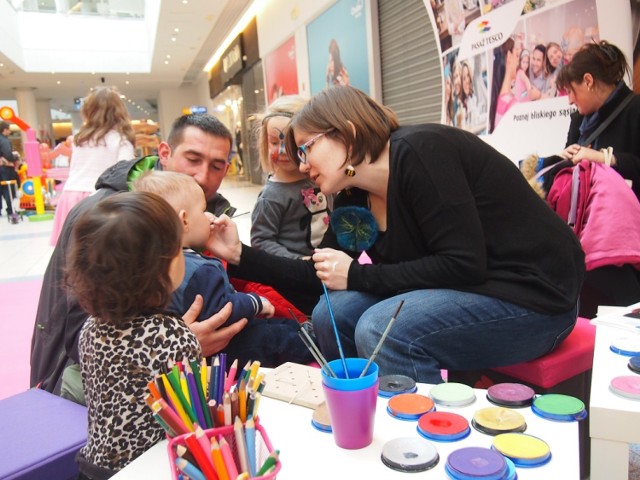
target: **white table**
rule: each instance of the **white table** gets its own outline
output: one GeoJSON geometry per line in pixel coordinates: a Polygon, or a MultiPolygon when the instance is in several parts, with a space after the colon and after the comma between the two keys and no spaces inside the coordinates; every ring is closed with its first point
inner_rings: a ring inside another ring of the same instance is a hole
{"type": "Polygon", "coordinates": [[[627,366],[629,358],[612,352],[610,346],[613,340],[621,337],[640,336],[633,332],[598,323],[598,321],[612,320],[640,305],[640,304],[620,310],[619,313],[611,313],[606,316],[599,316],[596,320],[596,335],[590,401],[591,470],[591,480],[624,480],[628,479],[629,443],[640,443],[640,401],[621,397],[611,392],[609,386],[611,379],[619,375],[635,375],[627,366]]]}
{"type": "MultiPolygon", "coordinates": [[[[278,476],[279,480],[310,478],[352,478],[385,479],[400,478],[407,480],[412,475],[391,470],[381,462],[380,457],[383,445],[389,440],[400,437],[419,437],[416,430],[417,422],[402,421],[391,417],[386,411],[388,399],[378,398],[373,444],[361,450],[345,450],[336,446],[331,434],[320,432],[311,426],[312,410],[281,401],[263,397],[260,404],[260,419],[274,448],[279,449],[282,468],[278,476]]],[[[528,408],[517,410],[525,416],[528,427],[526,433],[542,438],[551,447],[552,459],[548,464],[537,468],[517,468],[519,480],[561,479],[566,480],[579,479],[579,446],[577,422],[553,422],[538,417],[528,408]]],[[[162,441],[133,462],[112,478],[116,480],[138,480],[142,478],[153,478],[157,480],[171,480],[166,441],[162,441]]],[[[471,446],[490,447],[494,437],[480,433],[472,428],[471,434],[465,439],[450,443],[433,442],[441,456],[438,465],[431,470],[417,475],[421,478],[445,479],[444,466],[449,453],[460,448],[471,446]]],[[[486,400],[486,390],[476,390],[477,399],[472,405],[462,408],[449,408],[439,407],[438,410],[457,412],[470,420],[478,409],[493,405],[486,400]]],[[[420,384],[418,392],[427,395],[431,385],[420,384]]]]}

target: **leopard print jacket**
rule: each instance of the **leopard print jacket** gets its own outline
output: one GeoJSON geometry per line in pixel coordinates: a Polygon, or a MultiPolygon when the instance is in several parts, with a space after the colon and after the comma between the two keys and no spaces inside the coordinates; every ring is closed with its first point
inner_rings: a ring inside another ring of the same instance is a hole
{"type": "Polygon", "coordinates": [[[164,437],[163,429],[153,418],[150,410],[143,399],[149,394],[147,385],[154,375],[166,367],[168,360],[193,359],[201,360],[201,349],[195,336],[181,319],[165,313],[159,313],[148,316],[136,317],[117,327],[90,317],[85,323],[80,334],[79,346],[80,364],[88,413],[88,436],[87,443],[80,453],[89,463],[113,470],[120,470],[164,437]]]}

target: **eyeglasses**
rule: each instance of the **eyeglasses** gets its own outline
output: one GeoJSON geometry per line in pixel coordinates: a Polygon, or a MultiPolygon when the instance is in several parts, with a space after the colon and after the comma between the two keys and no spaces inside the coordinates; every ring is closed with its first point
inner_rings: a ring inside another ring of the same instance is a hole
{"type": "Polygon", "coordinates": [[[297,153],[298,159],[301,164],[307,164],[307,152],[315,142],[328,133],[330,131],[326,131],[317,135],[302,145],[298,147],[297,153]]]}

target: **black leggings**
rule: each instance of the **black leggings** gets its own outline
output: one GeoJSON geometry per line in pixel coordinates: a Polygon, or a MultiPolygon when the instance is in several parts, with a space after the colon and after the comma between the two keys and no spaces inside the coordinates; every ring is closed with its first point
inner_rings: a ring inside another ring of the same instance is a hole
{"type": "Polygon", "coordinates": [[[580,298],[579,316],[589,318],[595,318],[598,305],[627,306],[640,301],[640,272],[630,265],[624,265],[620,267],[612,266],[605,266],[586,272],[580,298]]]}

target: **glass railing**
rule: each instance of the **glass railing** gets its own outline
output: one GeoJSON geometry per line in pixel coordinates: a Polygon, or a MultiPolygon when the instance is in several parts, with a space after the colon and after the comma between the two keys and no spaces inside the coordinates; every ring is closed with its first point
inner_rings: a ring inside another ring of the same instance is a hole
{"type": "Polygon", "coordinates": [[[145,0],[5,0],[18,12],[55,13],[69,15],[93,15],[109,17],[129,18],[144,19],[145,0]]]}

